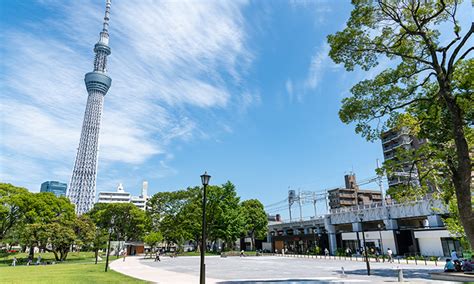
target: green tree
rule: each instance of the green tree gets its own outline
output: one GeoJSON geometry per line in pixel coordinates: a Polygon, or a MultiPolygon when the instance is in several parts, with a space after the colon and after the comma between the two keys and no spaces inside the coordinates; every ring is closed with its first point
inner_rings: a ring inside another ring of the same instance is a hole
{"type": "Polygon", "coordinates": [[[163,235],[158,231],[154,231],[156,232],[151,232],[147,235],[144,238],[144,242],[150,246],[153,252],[155,247],[157,247],[159,243],[163,241],[163,235]]]}
{"type": "Polygon", "coordinates": [[[76,245],[83,246],[90,246],[90,245],[93,241],[95,237],[96,233],[95,231],[96,227],[94,223],[91,218],[87,215],[82,215],[77,217],[75,221],[74,220],[73,229],[76,236],[76,245]]]}
{"type": "Polygon", "coordinates": [[[147,219],[144,211],[138,208],[134,204],[128,203],[110,203],[106,204],[98,202],[88,214],[95,224],[102,230],[107,231],[111,228],[113,232],[113,238],[126,241],[139,240],[142,238],[146,224],[147,219]],[[112,224],[112,219],[114,220],[113,225],[112,224]]]}
{"type": "Polygon", "coordinates": [[[161,232],[166,243],[168,244],[175,243],[180,250],[185,240],[193,240],[195,236],[191,225],[195,224],[195,220],[192,215],[189,215],[190,204],[194,201],[197,194],[197,188],[189,188],[186,190],[181,190],[173,192],[160,192],[151,197],[148,203],[149,209],[147,212],[151,221],[153,229],[161,232]]]}
{"type": "Polygon", "coordinates": [[[219,238],[224,241],[226,246],[230,248],[238,238],[240,238],[244,231],[244,220],[241,209],[239,205],[240,201],[240,197],[237,196],[235,185],[229,181],[221,186],[208,186],[208,201],[206,209],[207,217],[207,233],[209,240],[216,242],[219,238]]]}
{"type": "Polygon", "coordinates": [[[95,255],[95,264],[99,263],[98,262],[98,254],[99,250],[108,248],[107,247],[109,234],[107,230],[102,229],[98,227],[95,227],[95,233],[94,238],[91,243],[91,248],[95,255]]]}
{"type": "Polygon", "coordinates": [[[27,201],[27,196],[30,194],[27,189],[19,187],[14,186],[10,184],[0,183],[0,241],[4,241],[9,232],[13,229],[15,225],[22,221],[24,214],[25,201],[27,201]]]}
{"type": "Polygon", "coordinates": [[[358,66],[364,70],[368,70],[376,66],[380,58],[393,60],[397,67],[385,69],[372,79],[363,80],[351,88],[352,96],[344,99],[339,115],[342,121],[346,123],[356,122],[356,131],[370,140],[378,139],[381,132],[410,121],[409,127],[421,138],[428,138],[431,144],[424,158],[437,162],[441,161],[444,168],[440,170],[441,175],[432,170],[432,175],[449,178],[453,191],[449,187],[441,189],[447,199],[456,198],[460,220],[472,247],[474,247],[474,215],[471,198],[471,178],[472,161],[470,157],[469,145],[473,146],[473,129],[469,127],[474,120],[473,99],[473,59],[468,57],[474,49],[470,41],[474,28],[474,22],[464,32],[456,19],[460,1],[450,0],[422,1],[352,0],[354,7],[345,29],[327,37],[331,48],[329,55],[337,63],[342,63],[349,72],[358,66]],[[453,32],[441,33],[441,27],[449,29],[453,32]]]}
{"type": "Polygon", "coordinates": [[[265,212],[263,204],[259,200],[255,199],[249,199],[251,200],[246,200],[241,203],[241,206],[244,218],[245,224],[245,229],[248,233],[251,238],[252,242],[252,249],[256,248],[255,247],[255,238],[261,239],[265,237],[267,232],[268,220],[267,215],[265,212]]]}
{"type": "Polygon", "coordinates": [[[74,211],[74,205],[70,203],[68,199],[64,197],[57,197],[51,193],[31,193],[23,196],[25,203],[23,207],[23,217],[21,222],[16,227],[22,243],[30,248],[30,257],[33,258],[34,254],[34,247],[36,246],[45,250],[54,252],[57,260],[63,260],[67,257],[67,253],[70,245],[75,241],[75,235],[72,227],[76,218],[74,211]],[[64,244],[69,241],[68,245],[64,244]],[[50,244],[51,248],[47,246],[50,244]]]}
{"type": "Polygon", "coordinates": [[[31,224],[30,228],[33,232],[39,247],[47,251],[53,252],[57,261],[62,261],[66,260],[69,251],[71,246],[74,242],[76,240],[76,236],[72,227],[72,222],[63,223],[65,222],[53,222],[51,223],[43,224],[39,223],[31,224]]]}

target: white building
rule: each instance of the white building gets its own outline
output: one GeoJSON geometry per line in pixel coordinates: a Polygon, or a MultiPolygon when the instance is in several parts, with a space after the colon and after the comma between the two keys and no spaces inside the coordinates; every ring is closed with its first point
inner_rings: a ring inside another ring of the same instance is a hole
{"type": "Polygon", "coordinates": [[[120,183],[118,186],[116,191],[103,191],[99,192],[98,203],[132,203],[142,210],[146,210],[146,202],[150,199],[147,193],[148,189],[148,182],[144,180],[140,196],[133,196],[128,192],[124,191],[123,185],[120,183]]]}

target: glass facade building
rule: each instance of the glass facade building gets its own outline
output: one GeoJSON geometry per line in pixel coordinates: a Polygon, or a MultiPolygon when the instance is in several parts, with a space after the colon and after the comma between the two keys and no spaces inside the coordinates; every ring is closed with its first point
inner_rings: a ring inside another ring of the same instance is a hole
{"type": "Polygon", "coordinates": [[[54,193],[57,197],[64,196],[66,196],[67,186],[67,184],[56,181],[47,181],[43,183],[42,182],[40,192],[50,192],[54,193]]]}

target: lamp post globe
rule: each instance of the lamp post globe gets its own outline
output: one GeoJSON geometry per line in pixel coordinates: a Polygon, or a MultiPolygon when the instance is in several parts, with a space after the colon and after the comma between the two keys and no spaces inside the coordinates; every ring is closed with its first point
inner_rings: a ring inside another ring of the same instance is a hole
{"type": "Polygon", "coordinates": [[[203,213],[202,218],[202,237],[201,242],[200,263],[200,284],[204,284],[205,282],[205,262],[204,260],[206,248],[206,202],[207,204],[206,193],[207,187],[209,183],[211,176],[207,174],[207,172],[204,173],[204,174],[200,176],[203,187],[203,192],[202,213],[203,213]]]}
{"type": "Polygon", "coordinates": [[[207,171],[199,177],[201,177],[202,184],[203,186],[207,186],[209,183],[209,179],[210,181],[211,176],[207,174],[207,171]]]}

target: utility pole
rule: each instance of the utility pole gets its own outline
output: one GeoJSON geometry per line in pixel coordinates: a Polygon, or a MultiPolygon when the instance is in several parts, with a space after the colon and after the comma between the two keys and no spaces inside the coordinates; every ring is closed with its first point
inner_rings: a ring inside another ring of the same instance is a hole
{"type": "Polygon", "coordinates": [[[292,222],[292,214],[291,207],[294,202],[295,196],[295,192],[294,190],[290,190],[290,187],[288,187],[289,191],[288,189],[288,200],[289,210],[289,214],[290,222],[292,222]]]}
{"type": "MultiPolygon", "coordinates": [[[[384,174],[380,173],[378,175],[378,184],[381,192],[382,204],[385,205],[385,197],[383,185],[382,179],[383,175],[384,174]]],[[[376,160],[377,165],[377,169],[379,169],[380,171],[379,159],[376,160]]]]}
{"type": "Polygon", "coordinates": [[[314,215],[316,219],[317,213],[317,209],[316,205],[317,201],[317,194],[315,193],[313,193],[313,201],[314,215]]]}
{"type": "Polygon", "coordinates": [[[303,219],[302,212],[302,197],[301,190],[299,187],[298,192],[298,200],[300,215],[300,221],[304,220],[303,219]]]}

